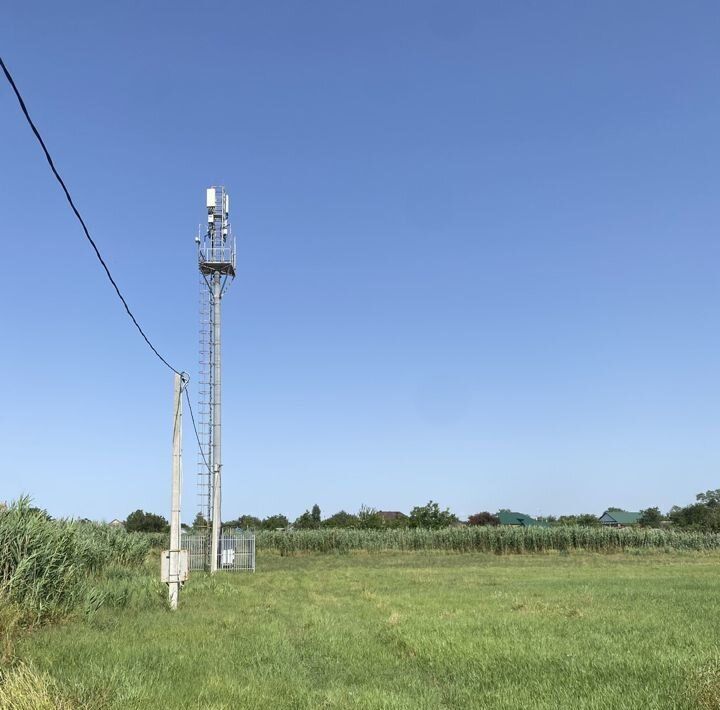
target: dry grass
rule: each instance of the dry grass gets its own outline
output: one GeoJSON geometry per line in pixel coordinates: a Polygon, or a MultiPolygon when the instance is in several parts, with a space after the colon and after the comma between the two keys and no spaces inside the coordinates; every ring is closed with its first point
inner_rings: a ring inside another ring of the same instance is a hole
{"type": "Polygon", "coordinates": [[[0,707],[4,710],[76,710],[76,706],[64,699],[58,689],[56,684],[47,674],[38,672],[28,665],[20,664],[4,672],[0,678],[0,707]]]}
{"type": "Polygon", "coordinates": [[[697,703],[697,707],[701,710],[720,710],[720,656],[706,665],[695,675],[692,685],[692,690],[697,703]]]}
{"type": "Polygon", "coordinates": [[[0,597],[0,668],[7,665],[12,660],[14,653],[14,642],[23,618],[21,611],[17,606],[0,597]]]}

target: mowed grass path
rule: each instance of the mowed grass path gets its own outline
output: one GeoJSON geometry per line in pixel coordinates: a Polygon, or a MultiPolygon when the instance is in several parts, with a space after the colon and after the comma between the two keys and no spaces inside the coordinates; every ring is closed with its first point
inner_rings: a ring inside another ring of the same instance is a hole
{"type": "Polygon", "coordinates": [[[544,708],[696,708],[696,673],[717,662],[720,637],[720,555],[699,553],[588,555],[495,556],[476,554],[413,553],[298,557],[259,556],[257,574],[192,576],[175,614],[159,609],[100,612],[89,620],[38,630],[22,643],[19,654],[56,678],[73,698],[98,708],[544,708]]]}

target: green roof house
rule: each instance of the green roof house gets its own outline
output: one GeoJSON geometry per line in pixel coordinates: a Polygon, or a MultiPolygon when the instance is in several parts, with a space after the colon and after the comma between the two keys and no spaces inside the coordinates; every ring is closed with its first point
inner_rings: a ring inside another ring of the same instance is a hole
{"type": "Polygon", "coordinates": [[[638,524],[641,513],[637,512],[621,511],[614,510],[612,511],[606,511],[599,517],[599,521],[604,525],[610,527],[615,527],[619,528],[638,524]]]}
{"type": "Polygon", "coordinates": [[[548,522],[537,520],[528,515],[521,513],[509,511],[499,511],[497,515],[498,515],[500,525],[509,525],[525,527],[532,527],[536,526],[543,527],[548,527],[548,522]]]}

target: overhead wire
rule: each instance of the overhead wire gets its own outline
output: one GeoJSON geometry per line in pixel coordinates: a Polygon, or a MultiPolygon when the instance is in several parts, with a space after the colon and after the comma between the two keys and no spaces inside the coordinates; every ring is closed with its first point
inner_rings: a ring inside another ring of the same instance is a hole
{"type": "Polygon", "coordinates": [[[14,92],[25,118],[37,139],[45,155],[47,161],[53,174],[60,185],[70,206],[81,225],[86,236],[116,293],[130,318],[142,337],[155,355],[170,369],[177,374],[182,374],[164,358],[149,339],[135,317],[112,275],[95,242],[92,237],[84,220],[76,206],[66,185],[55,166],[54,162],[42,137],[30,116],[24,100],[12,76],[2,58],[0,56],[0,64],[6,77],[14,92]]]}
{"type": "Polygon", "coordinates": [[[56,168],[49,151],[38,129],[30,116],[28,109],[14,79],[0,55],[0,66],[16,97],[22,112],[26,120],[38,141],[53,174],[60,185],[71,208],[81,225],[85,235],[130,319],[148,346],[161,362],[177,375],[183,379],[185,393],[195,434],[201,454],[206,466],[210,470],[197,429],[187,386],[189,379],[188,375],[172,366],[168,360],[162,356],[150,340],[135,317],[94,241],[84,220],[74,202],[67,186],[56,168]]]}
{"type": "Polygon", "coordinates": [[[185,393],[190,415],[193,428],[199,446],[199,450],[205,465],[208,470],[208,472],[212,473],[210,465],[208,462],[204,452],[197,428],[196,423],[189,396],[187,387],[185,387],[185,393]]]}

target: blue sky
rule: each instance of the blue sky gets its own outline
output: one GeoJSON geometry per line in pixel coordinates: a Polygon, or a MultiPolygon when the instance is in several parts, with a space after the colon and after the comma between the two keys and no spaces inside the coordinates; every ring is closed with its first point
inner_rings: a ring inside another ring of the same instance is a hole
{"type": "MultiPolygon", "coordinates": [[[[294,517],[317,501],[325,514],[366,505],[404,511],[431,498],[463,515],[506,507],[544,514],[686,503],[699,491],[720,486],[720,339],[717,325],[719,233],[720,11],[716,3],[610,2],[470,2],[64,3],[16,2],[5,8],[0,46],[61,171],[134,311],[159,349],[196,380],[197,290],[193,236],[204,215],[204,187],[224,183],[230,194],[239,254],[238,276],[224,302],[224,515],[285,513],[294,517]]],[[[120,518],[136,508],[168,512],[172,378],[138,338],[88,247],[6,85],[0,88],[0,205],[5,243],[1,269],[3,410],[1,433],[0,500],[27,492],[56,515],[120,518]]],[[[186,427],[184,519],[194,517],[195,449],[186,427]]]]}

